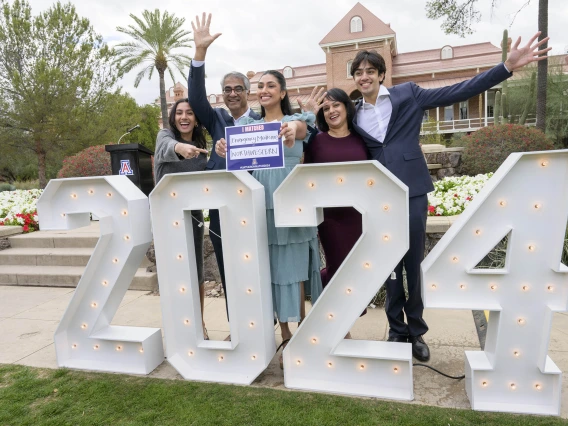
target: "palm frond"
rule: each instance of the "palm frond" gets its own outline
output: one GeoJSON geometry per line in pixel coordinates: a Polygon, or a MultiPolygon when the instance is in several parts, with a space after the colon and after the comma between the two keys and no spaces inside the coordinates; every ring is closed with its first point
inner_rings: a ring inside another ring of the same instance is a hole
{"type": "Polygon", "coordinates": [[[137,74],[134,84],[135,85],[133,86],[137,88],[140,82],[144,76],[148,73],[151,75],[153,71],[154,66],[153,65],[149,65],[137,74]]]}

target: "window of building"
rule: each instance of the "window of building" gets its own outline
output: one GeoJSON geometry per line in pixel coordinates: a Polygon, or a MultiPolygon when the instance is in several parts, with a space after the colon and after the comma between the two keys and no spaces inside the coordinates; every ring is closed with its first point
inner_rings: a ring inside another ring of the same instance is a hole
{"type": "Polygon", "coordinates": [[[362,20],[360,17],[356,16],[351,19],[350,26],[350,32],[353,33],[358,32],[362,32],[362,20]]]}
{"type": "Polygon", "coordinates": [[[292,78],[293,76],[293,69],[290,67],[285,67],[283,70],[283,74],[285,78],[292,78]]]}
{"type": "Polygon", "coordinates": [[[424,112],[422,121],[424,122],[428,122],[429,118],[429,110],[425,110],[424,112]]]}
{"type": "Polygon", "coordinates": [[[460,119],[462,120],[467,119],[469,118],[468,111],[468,101],[464,101],[459,103],[459,111],[460,119]]]}
{"type": "Polygon", "coordinates": [[[442,48],[441,55],[441,59],[448,59],[453,58],[453,51],[452,47],[448,46],[444,46],[446,47],[442,48]]]}
{"type": "Polygon", "coordinates": [[[353,60],[351,60],[347,62],[347,78],[351,78],[352,77],[351,72],[351,67],[353,60]]]}
{"type": "Polygon", "coordinates": [[[453,121],[454,119],[454,109],[453,105],[449,106],[446,106],[444,109],[444,121],[453,121]]]}
{"type": "Polygon", "coordinates": [[[216,95],[212,94],[211,96],[210,94],[209,100],[211,104],[216,103],[216,95]]]}
{"type": "Polygon", "coordinates": [[[494,117],[495,94],[495,92],[493,91],[489,91],[491,92],[487,92],[487,112],[486,110],[487,117],[494,117]]]}

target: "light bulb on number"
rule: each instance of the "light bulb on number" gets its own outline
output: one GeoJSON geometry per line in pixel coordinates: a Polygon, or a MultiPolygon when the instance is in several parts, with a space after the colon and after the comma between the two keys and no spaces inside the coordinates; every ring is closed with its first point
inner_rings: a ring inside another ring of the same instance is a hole
{"type": "Polygon", "coordinates": [[[533,245],[529,245],[528,248],[528,250],[532,252],[535,251],[536,247],[533,245]]]}
{"type": "Polygon", "coordinates": [[[172,192],[171,191],[170,196],[173,198],[177,197],[177,193],[176,192],[172,192]]]}
{"type": "Polygon", "coordinates": [[[98,306],[96,302],[92,302],[91,305],[92,308],[96,308],[98,306]]]}
{"type": "Polygon", "coordinates": [[[543,160],[540,162],[540,166],[543,167],[547,167],[549,165],[549,161],[547,160],[543,160]]]}
{"type": "Polygon", "coordinates": [[[83,323],[81,326],[82,329],[86,329],[88,327],[86,323],[83,323]]]}
{"type": "Polygon", "coordinates": [[[352,289],[351,288],[347,288],[346,291],[347,294],[351,294],[352,293],[352,289]]]}
{"type": "Polygon", "coordinates": [[[209,192],[209,188],[208,187],[204,187],[203,190],[203,192],[208,193],[209,192]]]}
{"type": "Polygon", "coordinates": [[[223,357],[222,355],[218,357],[218,361],[220,362],[224,360],[224,355],[223,357]]]}
{"type": "Polygon", "coordinates": [[[190,320],[189,319],[185,319],[184,322],[184,323],[186,326],[190,324],[190,320]]]}
{"type": "Polygon", "coordinates": [[[328,362],[328,364],[327,364],[329,368],[332,368],[333,367],[333,363],[332,362],[328,362]]]}
{"type": "Polygon", "coordinates": [[[251,321],[249,324],[249,327],[252,328],[255,326],[255,323],[251,321]]]}
{"type": "Polygon", "coordinates": [[[522,287],[522,291],[526,291],[525,292],[529,290],[529,286],[527,285],[523,285],[522,287]]]}
{"type": "Polygon", "coordinates": [[[251,360],[254,360],[252,361],[256,360],[256,355],[252,355],[251,358],[251,360]]]}
{"type": "Polygon", "coordinates": [[[77,344],[73,344],[72,347],[72,349],[76,349],[77,348],[77,344]]]}
{"type": "Polygon", "coordinates": [[[105,195],[108,197],[112,197],[112,193],[110,192],[109,192],[105,195]]]}
{"type": "Polygon", "coordinates": [[[399,369],[398,367],[394,367],[393,370],[394,373],[397,374],[399,373],[399,369]]]}
{"type": "Polygon", "coordinates": [[[541,208],[541,204],[537,203],[535,204],[534,205],[534,209],[535,209],[537,210],[541,208]]]}
{"type": "Polygon", "coordinates": [[[505,207],[507,204],[508,203],[504,200],[500,200],[499,203],[499,204],[501,207],[505,207]]]}
{"type": "Polygon", "coordinates": [[[127,216],[128,215],[128,211],[126,210],[122,210],[121,214],[124,216],[127,216]]]}
{"type": "Polygon", "coordinates": [[[365,365],[364,364],[360,364],[359,367],[360,370],[364,370],[365,369],[365,365]]]}
{"type": "Polygon", "coordinates": [[[301,364],[301,360],[296,360],[296,365],[300,365],[301,364]]]}
{"type": "Polygon", "coordinates": [[[77,198],[77,194],[73,193],[71,194],[71,198],[76,199],[77,198]]]}
{"type": "Polygon", "coordinates": [[[510,384],[509,386],[511,390],[516,390],[516,384],[514,383],[510,383],[510,384]]]}
{"type": "Polygon", "coordinates": [[[309,185],[308,183],[309,188],[315,188],[315,186],[316,186],[314,182],[309,182],[309,185]]]}
{"type": "Polygon", "coordinates": [[[104,286],[108,286],[109,282],[106,280],[104,280],[100,283],[104,286]]]}
{"type": "Polygon", "coordinates": [[[91,195],[95,194],[94,193],[94,190],[90,189],[89,191],[88,189],[88,194],[91,195]]]}
{"type": "Polygon", "coordinates": [[[460,284],[460,289],[462,290],[464,290],[468,287],[464,284],[460,284]]]}
{"type": "Polygon", "coordinates": [[[345,181],[344,180],[342,177],[338,177],[337,179],[337,183],[340,184],[341,184],[345,181]]]}
{"type": "Polygon", "coordinates": [[[382,241],[388,242],[390,240],[390,236],[388,234],[384,234],[386,235],[383,235],[382,239],[384,240],[382,241]]]}
{"type": "Polygon", "coordinates": [[[100,346],[97,344],[96,343],[93,347],[94,350],[98,350],[100,346]]]}
{"type": "Polygon", "coordinates": [[[483,387],[487,387],[488,386],[488,382],[486,381],[482,381],[481,384],[483,387]]]}
{"type": "Polygon", "coordinates": [[[185,293],[186,289],[186,288],[182,286],[181,288],[180,286],[180,291],[181,293],[185,293]]]}
{"type": "Polygon", "coordinates": [[[542,389],[542,385],[537,383],[536,385],[535,383],[535,388],[538,392],[539,391],[542,389]]]}
{"type": "Polygon", "coordinates": [[[194,354],[194,352],[192,351],[188,351],[188,356],[193,356],[194,354]]]}
{"type": "Polygon", "coordinates": [[[491,283],[490,288],[492,291],[496,291],[498,287],[496,286],[498,285],[492,284],[491,283]]]}
{"type": "Polygon", "coordinates": [[[367,182],[367,185],[371,187],[375,184],[373,183],[375,183],[373,179],[369,179],[367,182]]]}
{"type": "Polygon", "coordinates": [[[178,254],[176,257],[177,260],[182,260],[183,258],[182,254],[178,254]]]}
{"type": "Polygon", "coordinates": [[[383,205],[383,210],[384,212],[388,212],[390,210],[390,206],[388,205],[383,205]]]}
{"type": "Polygon", "coordinates": [[[317,338],[312,338],[311,341],[312,344],[317,344],[317,338]]]}
{"type": "Polygon", "coordinates": [[[514,351],[513,353],[514,357],[518,357],[516,358],[520,357],[520,352],[518,351],[514,351]]]}
{"type": "Polygon", "coordinates": [[[367,262],[365,263],[364,264],[364,268],[368,269],[372,266],[371,265],[369,262],[367,262]]]}
{"type": "Polygon", "coordinates": [[[122,351],[123,347],[121,345],[117,345],[116,347],[116,351],[122,351]]]}
{"type": "Polygon", "coordinates": [[[238,189],[237,192],[240,196],[241,195],[244,193],[243,189],[238,189]]]}
{"type": "Polygon", "coordinates": [[[241,223],[242,226],[246,226],[247,223],[246,220],[242,220],[241,223]]]}
{"type": "Polygon", "coordinates": [[[554,286],[550,285],[547,287],[547,289],[549,292],[553,292],[554,290],[554,286]]]}
{"type": "Polygon", "coordinates": [[[173,224],[174,227],[178,227],[179,225],[179,221],[174,221],[173,224]]]}
{"type": "Polygon", "coordinates": [[[521,326],[525,324],[525,322],[526,322],[524,318],[518,318],[517,320],[517,324],[521,326]]]}

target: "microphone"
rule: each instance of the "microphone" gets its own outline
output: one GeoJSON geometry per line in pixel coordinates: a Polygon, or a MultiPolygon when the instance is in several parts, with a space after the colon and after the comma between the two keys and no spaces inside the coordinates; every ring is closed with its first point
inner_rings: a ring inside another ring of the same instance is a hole
{"type": "Polygon", "coordinates": [[[127,133],[130,133],[136,129],[140,128],[140,126],[138,123],[136,126],[132,127],[132,128],[127,130],[127,133]]]}

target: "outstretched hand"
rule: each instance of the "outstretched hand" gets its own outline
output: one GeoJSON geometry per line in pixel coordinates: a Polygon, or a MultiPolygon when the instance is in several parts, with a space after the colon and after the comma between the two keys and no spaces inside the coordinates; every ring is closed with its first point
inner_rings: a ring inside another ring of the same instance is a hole
{"type": "Polygon", "coordinates": [[[212,14],[207,15],[203,13],[201,21],[200,21],[198,16],[196,16],[195,23],[193,21],[191,24],[193,29],[194,35],[194,41],[196,50],[194,58],[196,60],[202,61],[205,60],[205,56],[207,49],[222,33],[217,33],[213,35],[210,34],[210,26],[212,14]]]}
{"type": "Polygon", "coordinates": [[[313,90],[310,96],[304,105],[299,99],[298,103],[302,111],[312,112],[316,115],[320,108],[324,99],[326,98],[327,92],[325,92],[323,87],[318,90],[317,85],[313,90]]]}
{"type": "Polygon", "coordinates": [[[547,58],[546,53],[551,50],[551,47],[540,50],[536,50],[549,41],[549,36],[534,44],[541,32],[537,32],[529,41],[526,46],[519,48],[519,45],[521,41],[521,37],[519,37],[512,47],[505,63],[507,69],[511,72],[533,62],[542,60],[547,58]]]}

